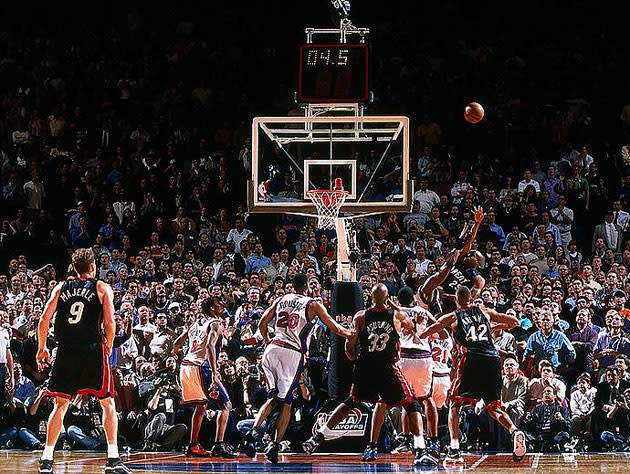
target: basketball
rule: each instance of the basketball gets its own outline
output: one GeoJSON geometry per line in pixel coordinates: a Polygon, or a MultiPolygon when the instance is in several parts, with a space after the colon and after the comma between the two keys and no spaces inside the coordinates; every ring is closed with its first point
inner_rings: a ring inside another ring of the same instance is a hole
{"type": "Polygon", "coordinates": [[[475,102],[471,102],[465,107],[464,116],[465,120],[470,123],[478,123],[483,119],[484,115],[484,110],[481,104],[475,102]]]}

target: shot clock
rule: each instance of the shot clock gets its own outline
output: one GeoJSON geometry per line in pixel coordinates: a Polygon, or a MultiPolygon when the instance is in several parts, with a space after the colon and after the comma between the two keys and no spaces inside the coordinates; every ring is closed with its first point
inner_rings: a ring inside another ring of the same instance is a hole
{"type": "Polygon", "coordinates": [[[300,60],[298,84],[298,101],[308,103],[344,102],[349,103],[367,101],[369,96],[369,74],[368,47],[364,44],[335,44],[331,45],[317,44],[307,44],[300,47],[300,60]]]}

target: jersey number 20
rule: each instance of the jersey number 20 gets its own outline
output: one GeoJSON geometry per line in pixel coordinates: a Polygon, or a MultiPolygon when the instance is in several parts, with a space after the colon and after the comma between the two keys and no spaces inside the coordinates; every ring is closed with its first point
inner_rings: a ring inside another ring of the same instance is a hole
{"type": "Polygon", "coordinates": [[[67,320],[71,324],[77,324],[81,319],[84,307],[84,303],[82,302],[76,302],[71,305],[70,310],[70,314],[73,316],[67,320]]]}
{"type": "Polygon", "coordinates": [[[292,329],[296,328],[299,322],[299,315],[296,313],[281,312],[278,319],[277,326],[281,328],[287,328],[292,329]]]}

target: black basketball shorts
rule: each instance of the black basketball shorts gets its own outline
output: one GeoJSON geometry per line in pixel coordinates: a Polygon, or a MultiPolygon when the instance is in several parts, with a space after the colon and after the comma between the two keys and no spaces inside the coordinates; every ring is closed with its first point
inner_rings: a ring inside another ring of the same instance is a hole
{"type": "Polygon", "coordinates": [[[465,402],[476,403],[482,398],[487,406],[500,406],[502,383],[500,357],[495,357],[468,353],[462,348],[458,348],[459,361],[456,376],[452,383],[449,395],[450,400],[456,402],[465,402]]]}
{"type": "Polygon", "coordinates": [[[385,403],[389,406],[401,406],[412,401],[414,397],[413,391],[411,386],[405,378],[398,366],[390,365],[378,367],[355,363],[353,382],[350,394],[353,401],[358,402],[374,402],[381,401],[385,403]]]}
{"type": "Polygon", "coordinates": [[[94,343],[89,345],[59,345],[57,351],[48,385],[48,395],[71,399],[77,394],[91,394],[100,399],[114,397],[114,384],[112,372],[104,343],[94,343]]]}

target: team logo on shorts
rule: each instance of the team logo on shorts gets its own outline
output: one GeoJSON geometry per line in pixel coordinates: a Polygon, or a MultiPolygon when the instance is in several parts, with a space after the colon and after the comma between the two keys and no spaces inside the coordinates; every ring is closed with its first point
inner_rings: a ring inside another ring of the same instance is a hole
{"type": "MultiPolygon", "coordinates": [[[[368,414],[362,413],[358,408],[354,408],[335,428],[332,429],[332,436],[328,439],[336,439],[343,436],[363,437],[365,435],[368,418],[368,414]]],[[[326,424],[330,416],[328,413],[320,413],[317,417],[313,427],[313,434],[315,434],[322,426],[326,424]]]]}

